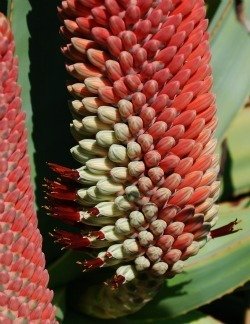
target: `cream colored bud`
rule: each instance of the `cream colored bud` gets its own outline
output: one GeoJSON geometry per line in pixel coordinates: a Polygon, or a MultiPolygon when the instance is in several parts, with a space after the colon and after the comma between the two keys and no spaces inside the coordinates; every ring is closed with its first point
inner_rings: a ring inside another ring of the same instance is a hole
{"type": "Polygon", "coordinates": [[[103,122],[108,124],[113,125],[118,122],[120,121],[120,117],[118,109],[111,106],[100,106],[97,111],[99,119],[103,122]]]}
{"type": "Polygon", "coordinates": [[[160,219],[158,219],[154,221],[150,224],[150,227],[149,227],[151,231],[154,235],[158,236],[162,234],[163,234],[164,230],[166,229],[167,225],[165,221],[160,219]]]}
{"type": "Polygon", "coordinates": [[[103,130],[105,131],[100,131],[96,134],[96,138],[97,144],[103,147],[110,147],[112,144],[119,143],[115,135],[115,132],[110,130],[103,130]]]}
{"type": "Polygon", "coordinates": [[[127,165],[129,161],[127,154],[126,149],[123,145],[112,144],[109,149],[108,156],[110,160],[116,163],[123,165],[127,165]]]}
{"type": "Polygon", "coordinates": [[[117,276],[121,276],[125,278],[125,282],[123,283],[131,281],[136,278],[136,272],[134,268],[130,265],[124,265],[126,266],[121,266],[116,270],[116,274],[117,276]]]}
{"type": "Polygon", "coordinates": [[[158,247],[152,246],[150,247],[149,247],[146,253],[146,254],[150,260],[150,261],[155,262],[159,260],[163,253],[163,251],[158,247]]]}
{"type": "Polygon", "coordinates": [[[143,271],[149,268],[150,266],[150,262],[147,258],[143,256],[140,256],[135,259],[135,267],[137,271],[143,271]]]}
{"type": "Polygon", "coordinates": [[[109,254],[115,259],[120,260],[124,259],[124,257],[123,244],[115,244],[113,245],[112,245],[108,248],[107,253],[108,254],[109,254]]]}
{"type": "Polygon", "coordinates": [[[97,113],[97,111],[98,107],[102,105],[104,103],[97,97],[84,97],[86,98],[82,99],[82,102],[87,111],[89,111],[91,113],[97,113]]]}
{"type": "Polygon", "coordinates": [[[123,243],[123,247],[125,254],[132,255],[130,254],[135,254],[139,252],[139,246],[135,239],[126,239],[123,243]]]}
{"type": "Polygon", "coordinates": [[[127,100],[123,99],[118,102],[118,107],[120,114],[124,120],[127,120],[128,117],[133,114],[133,106],[131,102],[127,100]]]}
{"type": "Polygon", "coordinates": [[[141,212],[137,211],[134,211],[130,213],[129,217],[131,226],[137,229],[137,230],[141,230],[144,229],[143,225],[145,225],[145,220],[144,216],[141,212]]]}
{"type": "Polygon", "coordinates": [[[153,243],[154,239],[154,237],[152,233],[145,230],[141,231],[138,235],[138,239],[140,243],[140,245],[145,247],[148,246],[153,243]]]}
{"type": "Polygon", "coordinates": [[[112,242],[121,241],[123,238],[123,236],[117,234],[115,230],[115,226],[113,225],[109,225],[104,227],[100,230],[104,235],[106,240],[110,242],[112,242]]]}
{"type": "Polygon", "coordinates": [[[102,202],[98,204],[94,207],[98,209],[100,215],[108,217],[113,217],[124,216],[124,212],[118,209],[114,202],[102,202]]]}
{"type": "Polygon", "coordinates": [[[90,188],[86,190],[86,193],[89,198],[93,201],[96,202],[109,201],[113,201],[115,196],[111,195],[104,195],[99,192],[96,186],[91,186],[90,188]]]}
{"type": "Polygon", "coordinates": [[[88,153],[89,152],[84,151],[78,144],[70,149],[70,151],[73,157],[79,162],[84,165],[89,159],[93,157],[93,155],[88,153]]]}
{"type": "Polygon", "coordinates": [[[128,219],[129,218],[121,218],[117,220],[115,224],[115,231],[119,234],[124,235],[122,234],[126,235],[132,232],[132,228],[128,219]]]}
{"type": "Polygon", "coordinates": [[[127,145],[127,154],[130,159],[130,160],[134,160],[140,158],[141,156],[142,151],[141,150],[141,146],[136,142],[129,142],[127,145]]]}
{"type": "Polygon", "coordinates": [[[133,177],[137,177],[136,178],[140,176],[145,170],[145,166],[143,162],[141,161],[133,161],[128,164],[128,170],[129,174],[133,177]]]}
{"type": "Polygon", "coordinates": [[[118,123],[114,125],[114,129],[116,138],[120,141],[126,143],[132,138],[132,136],[127,125],[122,123],[118,123]]]}
{"type": "Polygon", "coordinates": [[[180,260],[178,261],[172,266],[171,273],[176,274],[178,274],[182,272],[184,268],[184,264],[186,264],[182,261],[180,260]]]}
{"type": "Polygon", "coordinates": [[[128,169],[125,167],[117,167],[113,168],[110,172],[110,176],[111,175],[113,181],[120,183],[126,182],[128,179],[128,169]]]}
{"type": "Polygon", "coordinates": [[[120,196],[115,199],[115,203],[118,209],[126,211],[133,209],[134,205],[134,204],[130,202],[123,196],[120,196]]]}
{"type": "Polygon", "coordinates": [[[137,187],[138,186],[130,185],[132,186],[127,186],[125,189],[125,193],[127,197],[128,200],[131,201],[135,201],[139,199],[140,197],[140,193],[137,187]]]}
{"type": "Polygon", "coordinates": [[[111,129],[111,125],[106,124],[101,121],[100,120],[97,116],[89,116],[82,119],[83,129],[86,132],[93,134],[95,134],[100,131],[105,130],[109,130],[111,129]]]}
{"type": "Polygon", "coordinates": [[[93,158],[95,159],[91,159],[86,162],[86,166],[89,170],[90,171],[96,174],[104,174],[108,172],[114,167],[114,163],[113,163],[107,158],[93,158]]]}
{"type": "Polygon", "coordinates": [[[72,100],[74,101],[69,101],[69,106],[72,113],[78,115],[85,116],[89,114],[89,113],[85,108],[81,101],[79,100],[72,100]]]}
{"type": "Polygon", "coordinates": [[[145,204],[142,208],[142,211],[144,215],[148,222],[151,222],[157,218],[158,211],[158,207],[155,204],[151,203],[147,203],[149,204],[145,204]]]}
{"type": "Polygon", "coordinates": [[[155,263],[152,267],[152,271],[155,276],[162,276],[167,272],[168,268],[168,264],[164,262],[159,262],[155,263]]]}
{"type": "Polygon", "coordinates": [[[84,83],[89,91],[96,94],[98,93],[98,89],[101,87],[109,85],[110,83],[108,79],[101,77],[89,77],[84,80],[84,83]]]}
{"type": "Polygon", "coordinates": [[[212,208],[209,209],[205,215],[204,219],[206,222],[210,222],[214,219],[213,218],[217,216],[219,210],[219,206],[217,205],[213,205],[212,208]]]}
{"type": "Polygon", "coordinates": [[[92,185],[96,184],[101,180],[107,179],[107,176],[103,174],[95,174],[91,172],[87,169],[86,168],[84,169],[78,170],[79,172],[79,182],[80,182],[86,185],[92,185]]]}
{"type": "Polygon", "coordinates": [[[80,141],[79,140],[79,145],[82,149],[86,151],[90,154],[93,154],[99,156],[106,157],[108,153],[107,149],[105,149],[97,144],[96,140],[92,139],[84,139],[80,141]]]}
{"type": "Polygon", "coordinates": [[[123,185],[114,182],[108,179],[106,179],[102,181],[98,181],[98,183],[96,185],[98,189],[100,192],[101,193],[105,195],[112,195],[117,193],[122,190],[123,190],[123,185]]]}

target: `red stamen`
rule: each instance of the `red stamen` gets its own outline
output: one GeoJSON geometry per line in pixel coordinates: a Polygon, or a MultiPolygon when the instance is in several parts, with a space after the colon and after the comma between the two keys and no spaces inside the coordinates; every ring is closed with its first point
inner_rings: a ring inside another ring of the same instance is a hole
{"type": "Polygon", "coordinates": [[[62,230],[55,230],[51,235],[56,239],[55,242],[62,244],[65,248],[69,248],[78,250],[82,250],[84,248],[88,247],[91,243],[91,241],[85,236],[80,235],[82,234],[77,233],[73,233],[62,230]]]}
{"type": "Polygon", "coordinates": [[[51,205],[49,206],[45,206],[45,207],[49,212],[50,214],[56,218],[60,219],[71,224],[73,224],[80,221],[80,216],[79,212],[76,207],[66,206],[55,206],[51,205]]]}
{"type": "Polygon", "coordinates": [[[240,230],[239,229],[237,230],[233,229],[235,228],[233,227],[239,223],[236,218],[235,220],[219,228],[212,230],[210,234],[212,238],[215,238],[231,234],[236,232],[240,230]]]}
{"type": "Polygon", "coordinates": [[[48,165],[52,171],[56,172],[57,173],[61,176],[65,178],[67,178],[73,180],[78,180],[79,178],[79,174],[77,170],[72,169],[56,164],[52,163],[48,163],[48,165]]]}
{"type": "Polygon", "coordinates": [[[77,262],[83,266],[84,270],[87,270],[101,267],[102,265],[103,267],[104,261],[100,258],[94,258],[96,259],[86,260],[82,262],[77,262]]]}
{"type": "Polygon", "coordinates": [[[62,191],[60,192],[59,190],[57,191],[46,192],[48,193],[46,194],[55,199],[71,201],[75,201],[77,200],[77,196],[76,192],[66,192],[62,191]]]}
{"type": "Polygon", "coordinates": [[[120,286],[125,282],[125,277],[121,275],[116,275],[107,283],[114,289],[116,289],[120,286]]]}

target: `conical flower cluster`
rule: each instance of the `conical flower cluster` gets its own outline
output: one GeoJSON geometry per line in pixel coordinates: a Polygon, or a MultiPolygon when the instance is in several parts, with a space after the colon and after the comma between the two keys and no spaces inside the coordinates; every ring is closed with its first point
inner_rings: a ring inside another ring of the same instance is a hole
{"type": "Polygon", "coordinates": [[[67,87],[74,99],[69,105],[74,119],[70,128],[78,144],[70,150],[74,158],[83,165],[75,170],[53,164],[49,166],[66,181],[47,181],[48,193],[52,201],[48,211],[54,216],[77,226],[82,225],[83,232],[73,233],[57,230],[54,235],[58,241],[68,248],[78,249],[93,248],[97,253],[96,257],[81,262],[85,270],[97,267],[114,266],[118,269],[110,283],[115,287],[130,282],[145,272],[156,279],[171,277],[182,271],[185,259],[196,254],[209,238],[211,228],[216,222],[218,208],[215,204],[219,191],[217,176],[219,168],[218,157],[215,153],[216,141],[213,136],[217,124],[215,98],[211,92],[212,82],[208,36],[206,30],[209,22],[205,19],[205,6],[203,0],[63,0],[58,14],[63,22],[61,32],[67,42],[62,51],[68,60],[66,67],[73,80],[67,87]],[[67,180],[78,181],[78,186],[72,183],[67,180]]]}
{"type": "Polygon", "coordinates": [[[34,195],[30,180],[30,169],[27,151],[27,131],[25,127],[25,114],[21,109],[20,88],[17,83],[18,69],[17,59],[13,56],[14,50],[14,43],[9,24],[4,16],[0,12],[0,288],[0,323],[9,323],[54,323],[55,310],[51,303],[53,293],[47,288],[48,274],[45,268],[45,260],[41,249],[42,239],[37,226],[37,219],[34,207],[34,195]]]}

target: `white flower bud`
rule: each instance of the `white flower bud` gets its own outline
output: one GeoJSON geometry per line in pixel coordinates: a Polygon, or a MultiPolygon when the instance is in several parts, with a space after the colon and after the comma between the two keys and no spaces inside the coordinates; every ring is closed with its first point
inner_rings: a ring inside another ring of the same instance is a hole
{"type": "Polygon", "coordinates": [[[109,149],[108,156],[110,160],[114,162],[119,164],[126,165],[128,164],[129,160],[127,156],[127,152],[125,147],[122,145],[112,144],[109,149]]]}
{"type": "Polygon", "coordinates": [[[86,151],[90,154],[93,154],[99,156],[106,157],[108,152],[107,150],[97,144],[97,141],[93,139],[84,139],[80,141],[79,140],[79,145],[82,149],[86,151]]]}
{"type": "Polygon", "coordinates": [[[138,186],[130,185],[132,186],[127,186],[125,189],[125,193],[127,197],[128,200],[131,201],[135,201],[139,199],[140,197],[140,193],[137,187],[138,186]]]}
{"type": "Polygon", "coordinates": [[[136,278],[136,273],[134,267],[133,267],[130,265],[124,265],[126,266],[121,266],[116,270],[116,274],[117,276],[121,276],[125,278],[125,282],[131,281],[136,278]]]}
{"type": "Polygon", "coordinates": [[[112,144],[119,143],[115,135],[115,132],[110,130],[103,130],[105,131],[100,131],[96,134],[96,138],[97,144],[103,147],[110,147],[112,144]]]}
{"type": "Polygon", "coordinates": [[[118,109],[115,108],[111,106],[100,106],[97,111],[99,119],[103,122],[112,125],[120,121],[120,115],[118,109]]]}
{"type": "Polygon", "coordinates": [[[115,204],[117,205],[118,209],[123,210],[125,211],[130,210],[134,207],[134,204],[133,204],[127,200],[124,196],[120,196],[115,199],[115,204]]]}
{"type": "Polygon", "coordinates": [[[139,251],[139,246],[135,239],[126,239],[123,243],[123,248],[125,253],[129,255],[138,253],[139,251]]]}
{"type": "Polygon", "coordinates": [[[145,220],[144,216],[141,212],[137,211],[134,211],[130,213],[129,217],[131,226],[137,229],[137,230],[141,230],[144,229],[143,225],[145,225],[145,220]]]}
{"type": "Polygon", "coordinates": [[[93,185],[99,182],[99,180],[102,180],[107,179],[107,176],[103,174],[95,174],[91,172],[85,167],[80,170],[79,171],[79,182],[80,182],[86,185],[93,185]]]}
{"type": "Polygon", "coordinates": [[[154,237],[152,233],[145,230],[141,231],[138,235],[138,239],[140,243],[141,246],[148,246],[153,243],[154,239],[154,237]]]}
{"type": "Polygon", "coordinates": [[[158,208],[155,204],[151,203],[147,203],[149,204],[145,204],[142,208],[142,211],[144,215],[148,222],[151,222],[157,218],[158,208]]]}
{"type": "Polygon", "coordinates": [[[147,258],[143,256],[140,256],[135,259],[135,267],[137,271],[143,271],[149,268],[150,266],[150,262],[147,258]]]}
{"type": "Polygon", "coordinates": [[[164,230],[166,229],[167,225],[165,221],[160,219],[158,219],[154,221],[150,224],[150,227],[149,227],[151,231],[154,235],[158,236],[162,234],[163,234],[164,230]]]}
{"type": "Polygon", "coordinates": [[[117,167],[113,168],[110,172],[110,176],[111,174],[112,180],[114,180],[116,182],[120,183],[121,182],[126,182],[128,179],[128,169],[125,167],[117,167]]]}
{"type": "Polygon", "coordinates": [[[108,179],[102,181],[98,181],[96,185],[101,194],[110,195],[115,194],[122,190],[123,190],[123,186],[121,184],[113,182],[108,179]]]}
{"type": "Polygon", "coordinates": [[[159,262],[155,263],[152,267],[152,271],[155,276],[163,276],[166,272],[168,269],[168,264],[164,262],[159,262]]]}
{"type": "Polygon", "coordinates": [[[127,153],[128,157],[132,160],[134,160],[140,157],[141,155],[141,146],[136,142],[129,142],[127,145],[127,153]]]}
{"type": "Polygon", "coordinates": [[[141,161],[133,161],[128,164],[128,170],[129,174],[133,177],[139,177],[145,170],[145,166],[143,162],[141,161]]]}
{"type": "Polygon", "coordinates": [[[123,212],[117,208],[114,202],[103,202],[98,204],[94,207],[98,209],[100,215],[108,217],[114,217],[123,216],[124,214],[124,212],[123,212]]]}
{"type": "Polygon", "coordinates": [[[104,174],[111,170],[114,166],[114,164],[107,158],[93,158],[95,159],[91,159],[86,162],[86,165],[89,170],[95,174],[104,174]]]}
{"type": "Polygon", "coordinates": [[[172,266],[171,273],[176,274],[181,273],[183,270],[184,266],[184,262],[180,260],[178,261],[172,266]]]}
{"type": "Polygon", "coordinates": [[[127,125],[122,123],[118,123],[114,125],[114,129],[116,138],[120,141],[126,143],[132,138],[132,136],[127,125]]]}
{"type": "Polygon", "coordinates": [[[150,260],[150,261],[154,262],[158,261],[161,256],[162,256],[163,252],[159,247],[158,247],[153,246],[149,247],[146,253],[146,254],[150,260]]]}
{"type": "Polygon", "coordinates": [[[73,157],[79,162],[84,165],[89,159],[93,157],[93,154],[89,153],[85,151],[78,145],[76,145],[70,149],[70,151],[73,157]]]}
{"type": "Polygon", "coordinates": [[[100,119],[96,116],[88,116],[82,119],[83,131],[93,134],[97,134],[96,133],[102,130],[109,130],[111,129],[111,125],[109,125],[100,121],[100,119]]]}
{"type": "Polygon", "coordinates": [[[119,234],[124,235],[122,234],[126,235],[131,233],[132,231],[132,229],[129,221],[128,218],[121,218],[117,220],[115,224],[115,231],[119,234]]]}

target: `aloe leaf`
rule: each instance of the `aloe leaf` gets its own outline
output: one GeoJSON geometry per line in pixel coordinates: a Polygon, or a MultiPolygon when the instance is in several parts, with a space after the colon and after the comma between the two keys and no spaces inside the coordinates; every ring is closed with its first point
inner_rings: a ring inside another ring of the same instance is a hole
{"type": "Polygon", "coordinates": [[[250,109],[246,108],[241,111],[235,119],[229,129],[227,133],[226,140],[223,145],[226,162],[224,166],[223,179],[223,188],[222,199],[224,200],[229,198],[233,196],[234,197],[250,192],[250,185],[249,152],[248,148],[249,144],[249,139],[247,135],[249,131],[250,117],[250,109]]]}
{"type": "MultiPolygon", "coordinates": [[[[156,298],[133,317],[137,319],[148,318],[159,318],[159,314],[164,317],[171,318],[178,316],[210,302],[226,294],[231,292],[236,288],[242,285],[250,279],[250,275],[249,271],[250,265],[250,259],[248,258],[250,239],[249,235],[250,229],[250,219],[249,217],[250,207],[233,207],[231,203],[221,205],[220,215],[221,215],[218,226],[237,219],[241,222],[238,226],[241,230],[233,234],[212,240],[203,248],[199,254],[191,259],[187,263],[186,270],[184,274],[168,281],[156,298]]],[[[244,200],[244,205],[246,206],[248,200],[244,200]]]]}
{"type": "MultiPolygon", "coordinates": [[[[217,97],[218,115],[219,122],[217,132],[218,139],[222,139],[226,131],[240,108],[242,108],[246,99],[249,95],[250,73],[250,62],[249,57],[250,47],[249,36],[244,28],[237,22],[234,7],[234,1],[228,0],[223,0],[215,16],[210,25],[209,29],[211,36],[212,62],[214,81],[214,91],[217,97]]],[[[247,14],[250,14],[250,3],[246,1],[245,5],[247,14]]]]}

